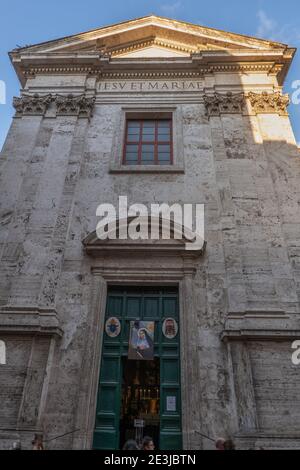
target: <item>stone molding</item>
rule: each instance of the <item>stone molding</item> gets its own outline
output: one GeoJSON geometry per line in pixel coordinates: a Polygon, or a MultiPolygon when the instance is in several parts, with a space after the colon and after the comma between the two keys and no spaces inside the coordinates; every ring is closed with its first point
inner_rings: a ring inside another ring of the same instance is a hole
{"type": "Polygon", "coordinates": [[[13,106],[16,111],[16,117],[20,117],[28,115],[45,115],[49,105],[52,101],[52,95],[48,94],[43,96],[38,94],[32,95],[24,95],[21,97],[13,97],[13,106]]]}
{"type": "MultiPolygon", "coordinates": [[[[206,241],[202,240],[202,246],[192,250],[187,250],[185,244],[188,240],[183,238],[179,240],[175,238],[177,231],[175,224],[173,228],[171,225],[171,232],[174,237],[169,240],[160,239],[155,241],[149,240],[100,240],[97,235],[96,231],[91,232],[82,242],[84,247],[85,253],[94,257],[106,255],[112,256],[121,255],[130,255],[131,257],[156,256],[179,256],[183,259],[192,260],[200,256],[202,256],[206,248],[206,241]]],[[[125,224],[127,225],[127,221],[118,219],[116,223],[117,230],[118,229],[125,224]]],[[[148,224],[148,217],[143,218],[141,216],[141,225],[148,224]]],[[[157,224],[161,227],[162,221],[161,219],[156,219],[158,220],[157,224]]]]}
{"type": "Polygon", "coordinates": [[[293,341],[299,339],[300,335],[300,329],[296,330],[262,329],[254,329],[250,330],[244,329],[246,330],[224,330],[221,335],[221,340],[226,342],[227,341],[244,341],[248,340],[259,341],[263,340],[266,341],[293,341]]]}
{"type": "MultiPolygon", "coordinates": [[[[46,75],[59,74],[85,74],[95,76],[102,78],[138,79],[161,78],[190,78],[202,76],[206,74],[229,72],[236,73],[266,72],[268,74],[281,73],[283,66],[278,64],[275,69],[273,64],[212,64],[201,64],[197,63],[198,57],[193,54],[189,66],[197,65],[197,69],[186,71],[174,71],[146,70],[150,64],[144,63],[145,67],[144,71],[138,70],[132,71],[128,70],[124,71],[103,71],[103,67],[92,65],[85,66],[72,64],[65,66],[58,64],[43,66],[33,66],[23,71],[23,77],[30,78],[40,74],[46,75]]],[[[102,60],[110,62],[110,57],[103,56],[102,60]]],[[[127,61],[123,57],[122,61],[127,61]]]]}
{"type": "Polygon", "coordinates": [[[63,335],[63,331],[60,326],[58,316],[56,310],[48,308],[12,306],[4,306],[0,308],[0,333],[5,335],[5,333],[22,335],[26,334],[33,335],[37,335],[56,336],[60,337],[63,335]]]}
{"type": "MultiPolygon", "coordinates": [[[[177,51],[191,54],[199,51],[199,48],[196,46],[189,46],[181,44],[176,44],[162,39],[156,38],[152,38],[148,40],[138,41],[135,43],[127,45],[122,47],[118,46],[110,50],[102,50],[101,53],[110,56],[114,56],[128,53],[132,52],[148,47],[153,46],[157,46],[177,51]]],[[[205,45],[201,47],[205,50],[205,45]]]]}
{"type": "Polygon", "coordinates": [[[280,310],[276,311],[249,311],[238,314],[229,313],[225,323],[225,327],[221,334],[221,340],[226,342],[229,341],[258,341],[262,340],[267,341],[292,341],[300,337],[300,326],[297,317],[292,316],[285,312],[280,310]]]}
{"type": "Polygon", "coordinates": [[[53,95],[49,94],[45,95],[36,94],[32,95],[24,95],[20,97],[13,97],[13,105],[16,111],[15,117],[20,117],[28,115],[39,115],[44,116],[50,105],[52,102],[56,107],[56,116],[76,116],[90,119],[92,115],[95,101],[95,97],[87,97],[83,94],[78,96],[72,94],[64,95],[53,95]]]}
{"type": "Polygon", "coordinates": [[[213,116],[219,116],[222,114],[243,114],[243,107],[245,103],[245,98],[243,93],[235,94],[231,92],[227,92],[226,94],[216,93],[212,96],[204,95],[204,103],[206,108],[206,112],[209,118],[213,116]]]}
{"type": "Polygon", "coordinates": [[[281,115],[288,115],[287,108],[290,102],[289,95],[283,95],[279,92],[271,93],[266,92],[258,93],[250,92],[247,96],[249,100],[252,107],[253,112],[257,114],[271,114],[275,113],[281,115]]]}

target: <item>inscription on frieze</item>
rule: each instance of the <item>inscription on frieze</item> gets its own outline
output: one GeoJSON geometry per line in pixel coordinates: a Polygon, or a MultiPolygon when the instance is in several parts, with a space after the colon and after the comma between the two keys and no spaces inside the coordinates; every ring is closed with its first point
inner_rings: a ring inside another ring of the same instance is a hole
{"type": "Polygon", "coordinates": [[[204,80],[184,80],[166,81],[162,80],[146,81],[142,80],[130,81],[123,80],[125,81],[102,81],[98,82],[98,92],[103,93],[133,93],[142,92],[146,93],[157,92],[170,92],[174,93],[179,92],[193,92],[202,91],[204,86],[204,80]]]}

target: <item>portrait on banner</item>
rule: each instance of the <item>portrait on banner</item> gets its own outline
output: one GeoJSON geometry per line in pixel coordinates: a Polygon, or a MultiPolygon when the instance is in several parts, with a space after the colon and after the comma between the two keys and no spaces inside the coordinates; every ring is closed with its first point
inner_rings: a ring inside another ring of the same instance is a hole
{"type": "Polygon", "coordinates": [[[155,322],[151,321],[131,321],[130,324],[129,347],[128,352],[128,359],[133,360],[153,360],[154,356],[154,336],[155,322]]]}

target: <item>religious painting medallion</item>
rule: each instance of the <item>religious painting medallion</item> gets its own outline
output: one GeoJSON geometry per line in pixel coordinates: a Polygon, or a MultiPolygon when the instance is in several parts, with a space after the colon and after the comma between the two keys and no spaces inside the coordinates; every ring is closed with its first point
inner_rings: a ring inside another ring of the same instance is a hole
{"type": "Polygon", "coordinates": [[[105,326],[105,330],[107,335],[112,338],[118,337],[121,331],[121,325],[119,319],[115,317],[110,317],[112,318],[107,319],[105,326]]]}
{"type": "Polygon", "coordinates": [[[178,330],[178,325],[175,319],[171,318],[168,318],[164,320],[162,328],[163,334],[167,339],[173,339],[177,336],[178,330]]]}

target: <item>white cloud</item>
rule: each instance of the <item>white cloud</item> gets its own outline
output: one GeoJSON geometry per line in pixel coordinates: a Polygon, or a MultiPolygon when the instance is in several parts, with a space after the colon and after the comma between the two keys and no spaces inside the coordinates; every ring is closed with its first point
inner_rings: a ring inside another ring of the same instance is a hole
{"type": "Polygon", "coordinates": [[[161,10],[166,14],[170,15],[174,14],[180,9],[182,5],[181,1],[178,0],[172,3],[166,4],[161,5],[161,10]]]}
{"type": "Polygon", "coordinates": [[[279,25],[277,21],[273,18],[269,16],[264,10],[258,10],[257,16],[259,21],[256,36],[267,39],[288,44],[291,45],[295,45],[300,42],[300,34],[297,28],[291,24],[287,24],[279,25]]]}
{"type": "Polygon", "coordinates": [[[276,21],[269,17],[267,15],[263,10],[259,10],[257,14],[258,20],[259,18],[259,23],[257,31],[257,35],[261,37],[267,37],[271,35],[273,35],[277,25],[276,21]]]}

